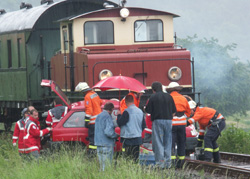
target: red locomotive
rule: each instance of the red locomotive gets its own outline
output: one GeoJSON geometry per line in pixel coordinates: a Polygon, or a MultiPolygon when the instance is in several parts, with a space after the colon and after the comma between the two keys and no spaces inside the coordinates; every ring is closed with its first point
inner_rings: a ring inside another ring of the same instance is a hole
{"type": "MultiPolygon", "coordinates": [[[[60,21],[61,33],[61,51],[51,59],[51,79],[57,83],[63,90],[73,92],[76,85],[80,82],[86,81],[91,87],[100,80],[109,76],[115,76],[120,75],[132,77],[143,83],[149,90],[153,81],[160,81],[163,85],[167,85],[172,81],[176,81],[185,88],[181,91],[192,96],[194,89],[192,82],[192,62],[190,52],[184,48],[174,44],[173,19],[179,15],[151,9],[117,7],[85,13],[74,17],[66,18],[60,21]]],[[[105,96],[100,97],[105,98],[105,96]]]]}

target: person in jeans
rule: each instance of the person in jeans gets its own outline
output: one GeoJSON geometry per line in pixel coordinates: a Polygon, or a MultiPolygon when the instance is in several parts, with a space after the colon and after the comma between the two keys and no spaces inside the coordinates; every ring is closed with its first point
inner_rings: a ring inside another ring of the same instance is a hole
{"type": "Polygon", "coordinates": [[[151,86],[153,91],[153,93],[149,99],[148,103],[145,109],[147,113],[151,114],[151,120],[153,121],[152,130],[152,140],[153,150],[155,157],[156,166],[162,168],[162,169],[171,167],[171,159],[172,137],[172,121],[173,117],[176,112],[176,109],[174,101],[172,97],[168,93],[164,93],[162,90],[162,84],[159,82],[153,82],[151,86]]]}
{"type": "Polygon", "coordinates": [[[114,107],[113,103],[109,102],[107,102],[104,106],[104,110],[97,117],[95,123],[95,134],[94,136],[95,146],[97,146],[97,155],[99,160],[100,166],[100,170],[104,172],[105,168],[106,164],[107,164],[111,165],[114,151],[114,147],[116,138],[120,136],[119,135],[115,133],[115,127],[111,115],[114,108],[114,107]]]}
{"type": "Polygon", "coordinates": [[[146,125],[144,117],[142,110],[137,107],[134,103],[134,99],[132,95],[127,95],[125,98],[125,102],[128,108],[124,111],[122,115],[120,113],[117,118],[117,123],[121,130],[120,134],[121,138],[121,143],[123,143],[123,151],[125,152],[125,156],[129,158],[132,158],[135,162],[138,160],[139,156],[139,148],[142,143],[142,132],[146,125]]]}

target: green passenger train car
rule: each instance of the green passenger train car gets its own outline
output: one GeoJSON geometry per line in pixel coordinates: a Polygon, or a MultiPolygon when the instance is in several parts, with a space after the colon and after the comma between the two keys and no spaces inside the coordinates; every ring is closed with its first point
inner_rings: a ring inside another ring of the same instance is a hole
{"type": "Polygon", "coordinates": [[[22,3],[19,10],[11,12],[5,12],[4,10],[0,10],[0,107],[1,111],[0,122],[4,122],[6,127],[10,126],[12,122],[17,121],[20,117],[20,111],[29,105],[33,105],[38,109],[42,109],[44,106],[44,102],[43,97],[49,92],[41,88],[40,85],[41,79],[50,79],[50,61],[51,57],[60,52],[60,20],[86,12],[102,9],[104,1],[102,0],[63,0],[59,1],[47,0],[41,0],[41,6],[33,7],[29,4],[22,3]]]}

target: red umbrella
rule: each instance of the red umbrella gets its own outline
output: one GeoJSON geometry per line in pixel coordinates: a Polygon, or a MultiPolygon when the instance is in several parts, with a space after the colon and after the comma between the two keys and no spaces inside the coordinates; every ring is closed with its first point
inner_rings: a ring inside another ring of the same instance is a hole
{"type": "Polygon", "coordinates": [[[101,91],[105,91],[111,89],[128,90],[138,92],[140,92],[146,89],[146,87],[141,83],[137,80],[133,78],[124,76],[113,76],[104,79],[100,81],[91,88],[96,89],[100,89],[101,91]]]}

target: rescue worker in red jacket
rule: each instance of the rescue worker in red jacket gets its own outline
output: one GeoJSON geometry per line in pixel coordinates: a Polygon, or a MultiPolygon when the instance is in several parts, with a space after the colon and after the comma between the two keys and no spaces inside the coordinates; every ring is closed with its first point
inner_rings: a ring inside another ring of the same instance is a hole
{"type": "Polygon", "coordinates": [[[216,163],[221,163],[219,148],[216,142],[221,133],[221,132],[225,127],[226,126],[225,119],[223,116],[214,109],[207,107],[198,107],[194,101],[189,101],[190,109],[191,107],[193,117],[188,120],[187,121],[187,125],[194,124],[197,120],[199,124],[199,134],[197,147],[202,147],[203,139],[204,141],[204,153],[205,161],[211,162],[213,157],[213,162],[216,163]],[[207,127],[207,131],[205,135],[205,130],[207,127]]]}
{"type": "Polygon", "coordinates": [[[38,111],[34,109],[32,111],[31,109],[30,115],[25,124],[24,135],[24,153],[28,154],[31,157],[38,158],[40,155],[41,143],[40,138],[47,134],[51,131],[51,128],[47,127],[46,129],[40,130],[40,124],[38,116],[38,111]]]}
{"type": "Polygon", "coordinates": [[[63,107],[63,103],[62,101],[59,97],[54,100],[54,108],[53,108],[48,111],[48,115],[46,119],[46,123],[48,127],[52,127],[52,128],[56,126],[62,118],[66,115],[68,111],[68,107],[64,106],[63,107]]]}
{"type": "Polygon", "coordinates": [[[171,157],[173,164],[176,164],[176,168],[182,168],[183,164],[184,164],[185,154],[186,134],[186,118],[190,116],[191,112],[187,99],[182,95],[178,92],[184,87],[180,86],[177,82],[171,82],[167,88],[167,92],[169,92],[173,99],[176,107],[176,112],[174,118],[173,116],[172,125],[172,155],[171,157]],[[177,152],[176,151],[176,145],[177,147],[177,152]],[[177,158],[176,155],[176,153],[177,154],[177,158]]]}
{"type": "Polygon", "coordinates": [[[23,117],[19,120],[16,122],[13,135],[13,146],[16,146],[17,139],[18,141],[18,149],[20,156],[23,152],[24,154],[24,143],[23,145],[24,130],[25,120],[28,116],[28,110],[29,109],[25,108],[21,111],[23,117]]]}
{"type": "Polygon", "coordinates": [[[89,147],[88,154],[92,157],[91,155],[96,153],[97,146],[94,145],[94,140],[95,124],[95,120],[97,116],[97,115],[101,113],[101,109],[102,101],[98,95],[98,94],[93,91],[92,90],[88,85],[86,82],[81,82],[76,86],[75,91],[79,91],[84,93],[85,97],[84,96],[85,111],[86,115],[85,116],[85,127],[89,128],[88,129],[89,147]]]}
{"type": "MultiPolygon", "coordinates": [[[[140,101],[140,99],[141,93],[139,93],[131,91],[131,92],[127,94],[133,96],[135,106],[139,107],[140,101]]],[[[121,100],[120,105],[120,109],[121,115],[123,113],[126,108],[127,110],[127,106],[125,102],[125,97],[121,100]]]]}

